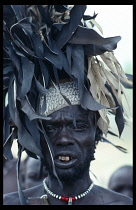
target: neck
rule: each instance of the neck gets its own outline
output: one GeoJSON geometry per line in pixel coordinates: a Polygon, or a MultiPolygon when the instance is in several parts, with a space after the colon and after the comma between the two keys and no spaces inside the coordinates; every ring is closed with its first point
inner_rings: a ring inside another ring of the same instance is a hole
{"type": "Polygon", "coordinates": [[[52,192],[56,194],[70,197],[71,196],[75,196],[84,192],[88,188],[92,181],[91,180],[89,174],[89,172],[83,175],[82,179],[77,179],[76,181],[72,182],[68,181],[70,182],[63,182],[62,180],[62,187],[60,186],[58,182],[55,178],[51,178],[49,175],[46,182],[48,186],[48,187],[52,192]]]}

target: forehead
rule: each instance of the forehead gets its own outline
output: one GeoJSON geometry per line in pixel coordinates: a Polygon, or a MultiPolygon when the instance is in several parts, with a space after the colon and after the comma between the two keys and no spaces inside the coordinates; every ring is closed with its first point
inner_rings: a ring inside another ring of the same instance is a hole
{"type": "Polygon", "coordinates": [[[71,107],[65,107],[55,112],[48,116],[52,117],[51,118],[50,122],[53,122],[58,121],[63,119],[68,120],[74,121],[73,120],[73,113],[75,116],[76,120],[88,120],[88,116],[91,115],[92,117],[91,119],[93,119],[93,113],[94,112],[90,112],[85,110],[79,105],[75,105],[71,107]]]}

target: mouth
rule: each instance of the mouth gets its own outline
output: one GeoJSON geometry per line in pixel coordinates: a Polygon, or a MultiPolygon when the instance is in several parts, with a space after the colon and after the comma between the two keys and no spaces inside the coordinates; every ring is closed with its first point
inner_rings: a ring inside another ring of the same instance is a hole
{"type": "Polygon", "coordinates": [[[69,156],[59,156],[58,159],[63,162],[69,162],[72,158],[69,156]]]}
{"type": "Polygon", "coordinates": [[[56,166],[60,168],[65,169],[73,167],[77,160],[76,157],[72,156],[74,155],[68,154],[62,153],[64,154],[59,154],[55,156],[55,160],[54,161],[56,166]]]}

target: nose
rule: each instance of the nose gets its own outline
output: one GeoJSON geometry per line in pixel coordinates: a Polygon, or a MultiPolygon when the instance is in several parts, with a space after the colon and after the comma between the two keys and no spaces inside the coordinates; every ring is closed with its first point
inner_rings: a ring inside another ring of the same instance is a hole
{"type": "Polygon", "coordinates": [[[74,142],[70,134],[70,130],[69,132],[68,129],[65,127],[63,127],[60,131],[60,132],[57,138],[57,145],[61,145],[64,146],[69,145],[73,145],[74,143],[74,142]]]}

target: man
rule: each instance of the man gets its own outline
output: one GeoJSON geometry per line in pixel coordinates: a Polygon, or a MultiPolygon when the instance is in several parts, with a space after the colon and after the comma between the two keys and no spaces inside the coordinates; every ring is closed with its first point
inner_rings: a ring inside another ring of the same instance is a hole
{"type": "Polygon", "coordinates": [[[3,191],[4,195],[6,193],[14,192],[18,190],[17,188],[17,184],[16,179],[17,179],[16,174],[16,159],[13,159],[9,161],[10,160],[6,161],[3,157],[4,162],[3,160],[3,191]]]}
{"type": "MultiPolygon", "coordinates": [[[[109,123],[107,115],[109,108],[114,112],[120,136],[124,127],[124,121],[120,95],[124,93],[124,89],[120,83],[120,74],[125,82],[129,82],[112,53],[104,54],[104,52],[114,50],[121,37],[103,38],[92,29],[86,28],[85,20],[92,19],[95,24],[94,17],[88,16],[84,16],[86,5],[44,5],[13,5],[5,8],[5,23],[4,27],[5,33],[5,52],[11,59],[14,64],[14,70],[9,68],[10,77],[8,85],[9,106],[5,113],[10,115],[11,119],[10,122],[12,129],[8,138],[5,142],[4,149],[4,155],[8,158],[12,157],[10,150],[12,140],[17,137],[19,146],[18,157],[18,169],[17,173],[19,177],[19,165],[21,153],[24,149],[30,157],[39,158],[48,171],[48,177],[44,180],[43,184],[27,189],[22,192],[18,181],[18,193],[13,193],[4,195],[4,205],[92,205],[132,205],[131,198],[121,195],[98,186],[94,185],[89,175],[90,162],[94,159],[94,155],[96,144],[99,140],[104,139],[102,135],[108,133],[109,123]],[[105,62],[110,59],[115,63],[118,68],[112,67],[110,73],[105,69],[102,62],[95,56],[100,54],[105,62]],[[7,10],[11,16],[14,23],[8,23],[7,10]],[[115,71],[120,73],[114,78],[115,71]]],[[[7,68],[4,69],[5,76],[7,73],[7,68]]]]}
{"type": "Polygon", "coordinates": [[[32,158],[28,156],[23,162],[23,166],[21,171],[21,175],[22,179],[23,180],[21,184],[23,189],[26,189],[37,185],[42,183],[43,180],[46,176],[47,178],[47,172],[45,168],[43,168],[43,170],[41,174],[39,174],[39,170],[38,170],[40,167],[40,160],[32,158]]]}
{"type": "Polygon", "coordinates": [[[108,188],[116,192],[126,195],[130,197],[133,197],[133,167],[129,165],[124,165],[126,166],[123,166],[119,168],[111,175],[110,180],[109,178],[108,188]]]}
{"type": "MultiPolygon", "coordinates": [[[[61,196],[70,197],[74,197],[86,191],[92,182],[89,175],[89,171],[90,161],[94,159],[94,154],[96,130],[96,126],[94,118],[94,113],[91,113],[84,110],[79,106],[74,106],[77,122],[76,127],[74,127],[73,122],[73,117],[70,108],[66,107],[59,110],[50,115],[53,120],[45,122],[44,126],[50,138],[54,151],[54,160],[57,174],[62,183],[63,190],[59,185],[56,179],[53,174],[50,166],[46,154],[46,166],[48,166],[49,174],[48,178],[46,180],[49,189],[55,194],[61,196]]],[[[73,201],[73,205],[131,205],[132,201],[128,197],[118,194],[95,185],[88,194],[83,197],[73,201]]],[[[26,196],[27,197],[31,196],[36,197],[41,197],[44,193],[43,184],[35,187],[28,189],[24,191],[26,196]]],[[[13,193],[5,196],[5,204],[10,204],[19,205],[18,193],[13,193]],[[12,202],[14,198],[14,203],[12,202]]],[[[68,202],[54,197],[47,192],[48,197],[48,201],[50,205],[66,205],[68,202]]],[[[42,142],[43,146],[43,150],[46,151],[46,145],[42,142]]]]}

